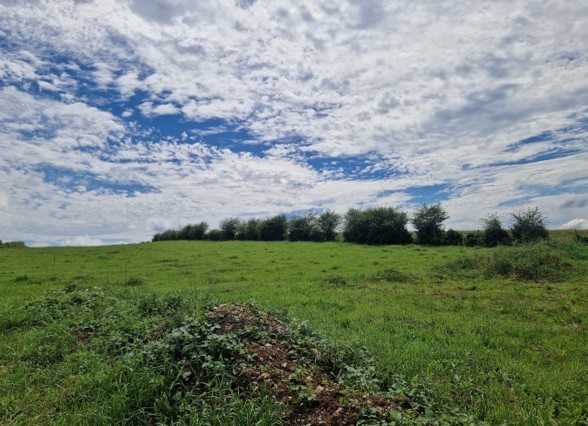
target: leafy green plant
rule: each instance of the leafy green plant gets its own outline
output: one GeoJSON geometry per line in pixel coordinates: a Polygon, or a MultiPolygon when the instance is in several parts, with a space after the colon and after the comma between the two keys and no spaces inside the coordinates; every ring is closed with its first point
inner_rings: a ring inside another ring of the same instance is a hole
{"type": "Polygon", "coordinates": [[[508,247],[504,246],[495,248],[490,251],[480,252],[473,256],[466,256],[442,265],[439,269],[444,272],[451,274],[464,274],[474,276],[481,274],[487,278],[498,276],[519,280],[539,280],[557,281],[563,279],[571,267],[571,263],[567,260],[564,252],[557,245],[546,243],[537,243],[533,244],[526,244],[508,247]]]}
{"type": "Polygon", "coordinates": [[[483,223],[483,230],[480,242],[487,247],[495,247],[499,245],[510,245],[511,239],[508,231],[503,228],[498,214],[491,214],[480,221],[483,223]]]}
{"type": "Polygon", "coordinates": [[[415,211],[411,220],[412,223],[416,229],[417,239],[420,244],[431,245],[439,245],[443,243],[444,235],[443,222],[449,218],[447,212],[442,208],[440,203],[432,205],[425,204],[415,211]]]}
{"type": "Polygon", "coordinates": [[[528,243],[543,239],[547,239],[549,235],[546,225],[547,221],[547,216],[540,211],[538,207],[536,207],[516,212],[511,214],[513,221],[514,221],[510,229],[514,241],[520,243],[528,243]]]}

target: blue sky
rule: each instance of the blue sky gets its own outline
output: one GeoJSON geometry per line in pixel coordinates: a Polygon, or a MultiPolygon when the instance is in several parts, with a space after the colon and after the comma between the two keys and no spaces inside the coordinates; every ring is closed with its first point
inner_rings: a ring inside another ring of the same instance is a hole
{"type": "Polygon", "coordinates": [[[485,2],[372,0],[357,1],[213,0],[198,3],[188,0],[91,0],[35,1],[0,1],[0,240],[25,240],[32,245],[86,245],[144,241],[160,230],[205,220],[214,228],[223,217],[258,217],[309,210],[333,209],[343,215],[349,207],[393,205],[411,211],[424,203],[441,202],[450,215],[447,227],[474,230],[488,213],[502,214],[506,225],[510,212],[537,206],[548,215],[550,228],[588,228],[588,7],[585,1],[554,2],[527,0],[485,2]]]}

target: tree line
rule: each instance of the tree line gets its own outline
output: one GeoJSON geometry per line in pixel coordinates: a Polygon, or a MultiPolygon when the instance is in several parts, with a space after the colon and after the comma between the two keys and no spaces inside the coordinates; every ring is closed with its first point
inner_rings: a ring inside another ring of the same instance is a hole
{"type": "Polygon", "coordinates": [[[365,209],[351,208],[342,216],[330,210],[323,211],[320,215],[312,211],[289,218],[284,213],[263,219],[255,218],[244,220],[233,217],[222,220],[218,229],[210,230],[206,222],[187,225],[179,229],[170,229],[154,235],[151,241],[182,240],[201,240],[224,241],[236,240],[249,241],[308,241],[321,242],[341,240],[346,242],[372,245],[417,243],[427,245],[458,245],[491,247],[516,243],[525,243],[548,238],[548,232],[546,226],[547,217],[537,207],[511,213],[512,225],[508,230],[503,227],[499,215],[491,214],[480,220],[483,226],[479,231],[464,233],[451,229],[445,230],[444,223],[449,217],[441,203],[431,205],[425,204],[414,212],[412,216],[396,207],[374,207],[365,209]],[[415,229],[414,235],[407,228],[409,222],[415,229]]]}
{"type": "Polygon", "coordinates": [[[25,242],[21,241],[14,241],[2,242],[2,240],[0,240],[0,249],[5,248],[25,248],[26,246],[25,242]]]}

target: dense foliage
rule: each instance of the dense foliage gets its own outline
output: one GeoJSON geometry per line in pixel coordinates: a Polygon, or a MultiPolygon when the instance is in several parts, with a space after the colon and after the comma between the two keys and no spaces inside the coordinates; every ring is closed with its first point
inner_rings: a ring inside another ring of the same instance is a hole
{"type": "Polygon", "coordinates": [[[408,215],[398,209],[389,207],[380,207],[363,210],[350,208],[345,217],[345,225],[343,233],[345,241],[349,242],[367,244],[406,244],[411,242],[411,236],[406,227],[408,220],[408,215]]]}
{"type": "Polygon", "coordinates": [[[0,249],[5,248],[25,248],[26,246],[24,242],[22,241],[14,241],[2,242],[0,239],[0,249]]]}
{"type": "Polygon", "coordinates": [[[444,208],[439,203],[432,205],[425,204],[416,210],[411,218],[406,212],[394,207],[350,208],[343,218],[332,210],[326,210],[319,214],[313,211],[309,211],[297,216],[287,217],[284,213],[263,219],[255,218],[244,220],[234,217],[227,218],[220,221],[219,229],[208,230],[208,225],[205,221],[178,229],[170,229],[154,235],[152,241],[176,240],[249,241],[312,241],[316,242],[335,241],[338,237],[350,243],[381,245],[386,244],[408,244],[413,242],[425,245],[440,245],[493,247],[515,243],[526,243],[549,237],[545,225],[546,217],[537,207],[518,212],[512,213],[513,222],[509,231],[503,227],[498,214],[491,214],[479,221],[484,225],[481,231],[465,233],[450,229],[445,232],[443,224],[449,217],[444,208]],[[406,229],[409,222],[414,225],[416,238],[406,229]]]}
{"type": "Polygon", "coordinates": [[[538,207],[537,207],[517,212],[511,214],[514,222],[511,228],[511,233],[514,241],[521,243],[526,243],[548,238],[548,232],[546,226],[547,219],[546,215],[541,212],[538,207]]]}
{"type": "Polygon", "coordinates": [[[509,245],[511,242],[511,238],[507,230],[503,228],[500,220],[498,214],[490,214],[489,216],[481,220],[484,226],[483,232],[480,244],[487,247],[494,247],[498,245],[509,245]]]}
{"type": "Polygon", "coordinates": [[[438,204],[430,205],[424,204],[421,208],[417,209],[413,216],[411,221],[415,228],[417,235],[417,239],[420,244],[433,245],[442,245],[444,238],[444,233],[443,222],[449,218],[447,213],[441,206],[439,202],[438,204]]]}

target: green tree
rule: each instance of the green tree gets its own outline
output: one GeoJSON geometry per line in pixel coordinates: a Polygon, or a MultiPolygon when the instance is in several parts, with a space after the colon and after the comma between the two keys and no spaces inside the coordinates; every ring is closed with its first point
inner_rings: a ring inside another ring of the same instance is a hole
{"type": "Polygon", "coordinates": [[[450,229],[445,232],[444,240],[445,245],[460,246],[463,244],[463,237],[461,233],[452,229],[450,229]]]}
{"type": "Polygon", "coordinates": [[[547,216],[540,211],[538,207],[535,207],[510,214],[513,219],[513,224],[510,228],[513,240],[518,243],[527,243],[536,241],[542,239],[547,239],[549,236],[546,226],[547,220],[547,216]]]}
{"type": "Polygon", "coordinates": [[[512,242],[510,236],[507,230],[503,228],[498,214],[494,213],[481,220],[484,228],[482,234],[482,245],[489,247],[494,247],[498,245],[508,245],[512,242]]]}
{"type": "Polygon", "coordinates": [[[188,225],[184,227],[179,231],[178,230],[178,235],[177,239],[182,240],[202,240],[205,238],[206,232],[208,228],[208,224],[205,222],[201,222],[197,224],[188,225]]]}
{"type": "Polygon", "coordinates": [[[321,214],[318,219],[318,227],[323,237],[324,241],[335,241],[337,234],[337,229],[341,221],[341,216],[333,211],[329,210],[324,210],[321,214]]]}
{"type": "Polygon", "coordinates": [[[434,245],[442,244],[444,236],[443,222],[449,218],[447,212],[442,208],[440,203],[432,205],[425,204],[414,213],[411,221],[416,230],[418,242],[421,244],[434,245]]]}
{"type": "Polygon", "coordinates": [[[256,218],[252,218],[246,221],[244,228],[244,239],[246,240],[255,241],[260,240],[260,226],[262,221],[256,218]]]}
{"type": "Polygon", "coordinates": [[[291,218],[288,224],[288,241],[311,241],[316,234],[318,225],[316,216],[314,212],[310,211],[301,216],[291,218]]]}
{"type": "Polygon", "coordinates": [[[219,227],[220,225],[220,230],[222,234],[221,237],[222,240],[235,240],[237,236],[237,232],[241,221],[237,218],[228,218],[221,221],[219,227]]]}
{"type": "Polygon", "coordinates": [[[412,242],[410,234],[406,228],[408,221],[408,215],[404,212],[392,207],[378,207],[364,210],[350,208],[345,217],[345,222],[343,234],[346,242],[350,242],[366,244],[404,244],[412,242]]]}
{"type": "Polygon", "coordinates": [[[283,241],[286,237],[288,226],[288,222],[286,217],[283,213],[266,219],[260,222],[259,231],[259,236],[260,240],[265,241],[283,241]]]}

